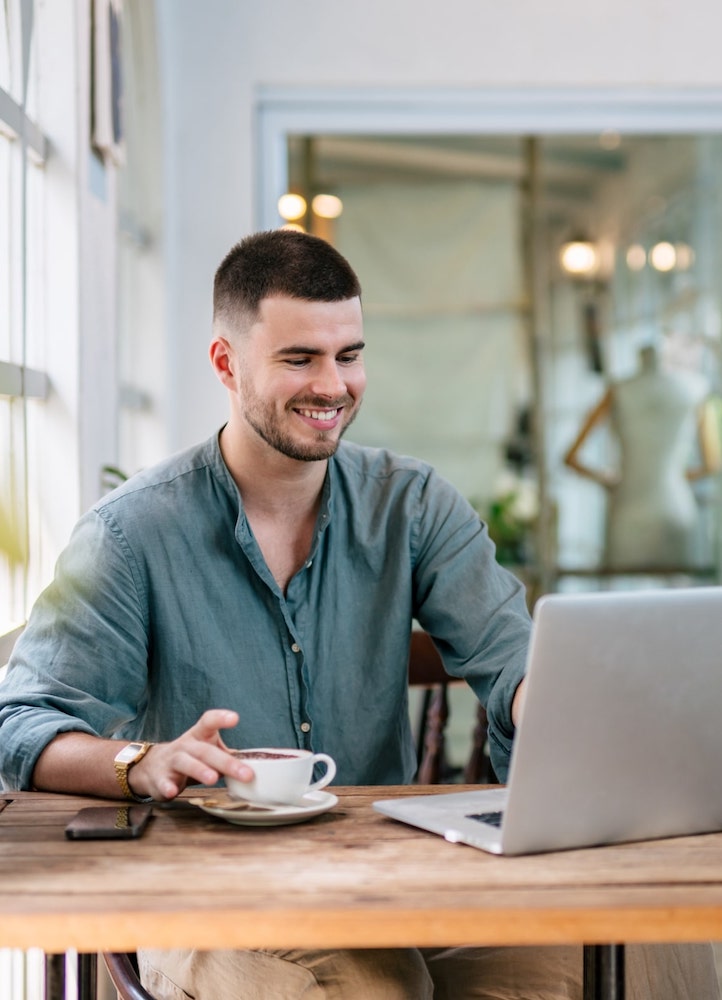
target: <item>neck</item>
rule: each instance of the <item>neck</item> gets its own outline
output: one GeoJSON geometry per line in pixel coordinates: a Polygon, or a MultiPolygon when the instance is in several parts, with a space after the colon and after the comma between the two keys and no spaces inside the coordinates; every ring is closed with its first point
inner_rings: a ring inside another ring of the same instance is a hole
{"type": "Polygon", "coordinates": [[[277,451],[256,435],[252,436],[234,433],[230,423],[222,431],[220,437],[221,454],[241,494],[246,511],[257,511],[272,515],[277,512],[287,516],[301,517],[317,507],[328,467],[327,460],[307,462],[292,459],[277,451]]]}

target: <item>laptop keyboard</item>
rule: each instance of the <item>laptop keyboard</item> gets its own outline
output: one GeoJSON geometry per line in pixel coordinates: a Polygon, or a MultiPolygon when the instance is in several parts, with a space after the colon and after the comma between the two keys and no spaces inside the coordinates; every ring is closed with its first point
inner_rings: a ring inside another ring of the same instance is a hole
{"type": "Polygon", "coordinates": [[[475,814],[468,814],[465,818],[471,819],[499,828],[501,827],[503,815],[503,811],[494,811],[475,814]]]}

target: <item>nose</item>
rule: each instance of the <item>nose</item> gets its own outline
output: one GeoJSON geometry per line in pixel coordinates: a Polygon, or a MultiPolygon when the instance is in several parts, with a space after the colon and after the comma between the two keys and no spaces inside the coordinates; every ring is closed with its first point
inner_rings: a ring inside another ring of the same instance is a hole
{"type": "Polygon", "coordinates": [[[311,391],[316,395],[323,396],[333,399],[346,394],[347,388],[345,380],[335,359],[325,359],[314,372],[314,376],[310,386],[311,391]]]}

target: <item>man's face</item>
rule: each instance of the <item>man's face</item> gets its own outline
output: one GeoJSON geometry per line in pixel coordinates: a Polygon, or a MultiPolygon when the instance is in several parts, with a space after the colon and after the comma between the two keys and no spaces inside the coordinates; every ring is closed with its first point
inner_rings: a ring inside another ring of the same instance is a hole
{"type": "Polygon", "coordinates": [[[238,382],[241,417],[273,449],[293,459],[304,461],[324,460],[333,455],[343,434],[358,412],[367,382],[362,358],[363,338],[361,305],[358,298],[336,302],[311,302],[280,296],[261,300],[259,318],[249,331],[240,335],[237,354],[239,366],[238,382]]]}

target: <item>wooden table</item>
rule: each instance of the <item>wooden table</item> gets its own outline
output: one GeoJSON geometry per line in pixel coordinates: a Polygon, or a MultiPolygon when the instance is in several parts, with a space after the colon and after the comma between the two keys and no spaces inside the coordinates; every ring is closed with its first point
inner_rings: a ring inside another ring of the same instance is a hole
{"type": "Polygon", "coordinates": [[[0,793],[0,947],[41,948],[47,953],[129,951],[142,947],[253,948],[381,947],[580,943],[601,962],[594,973],[591,961],[585,995],[619,997],[619,946],[624,942],[722,940],[722,833],[518,858],[498,858],[389,820],[371,810],[374,798],[450,788],[334,788],[341,800],[332,811],[300,825],[271,828],[238,828],[192,807],[158,808],[143,838],[131,841],[66,841],[63,826],[79,808],[99,801],[64,795],[0,793]]]}

